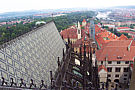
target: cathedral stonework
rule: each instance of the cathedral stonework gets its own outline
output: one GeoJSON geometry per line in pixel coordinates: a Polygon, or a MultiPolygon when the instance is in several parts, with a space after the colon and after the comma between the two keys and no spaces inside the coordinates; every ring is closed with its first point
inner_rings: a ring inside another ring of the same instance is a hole
{"type": "Polygon", "coordinates": [[[20,83],[20,78],[24,79],[24,82],[28,84],[30,83],[30,79],[33,79],[35,84],[39,85],[42,79],[43,80],[44,80],[46,84],[49,83],[50,79],[50,71],[53,71],[54,74],[57,68],[57,59],[59,56],[61,61],[62,57],[62,52],[64,47],[65,49],[65,46],[61,37],[54,23],[55,22],[50,22],[40,27],[13,40],[7,43],[3,44],[0,48],[0,77],[4,77],[7,82],[10,82],[10,78],[14,78],[14,80],[16,83],[20,83]]]}

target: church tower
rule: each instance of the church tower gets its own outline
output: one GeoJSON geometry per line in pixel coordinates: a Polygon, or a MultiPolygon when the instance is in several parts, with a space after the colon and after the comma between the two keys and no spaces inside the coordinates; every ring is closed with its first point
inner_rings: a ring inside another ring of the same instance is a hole
{"type": "Polygon", "coordinates": [[[82,26],[83,27],[87,25],[85,24],[87,24],[85,19],[83,19],[82,26]]]}
{"type": "Polygon", "coordinates": [[[78,39],[81,39],[81,28],[79,20],[78,22],[77,31],[78,39]]]}
{"type": "Polygon", "coordinates": [[[90,38],[94,40],[95,42],[95,26],[93,18],[91,21],[90,19],[90,26],[89,30],[90,34],[90,38]]]}

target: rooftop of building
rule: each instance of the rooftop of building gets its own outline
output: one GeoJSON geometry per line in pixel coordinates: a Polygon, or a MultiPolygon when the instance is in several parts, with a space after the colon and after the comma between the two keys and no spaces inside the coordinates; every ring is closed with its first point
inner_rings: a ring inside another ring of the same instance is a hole
{"type": "Polygon", "coordinates": [[[60,33],[61,35],[64,39],[67,38],[77,39],[77,28],[74,26],[71,27],[61,31],[60,33]]]}
{"type": "Polygon", "coordinates": [[[128,38],[123,34],[117,39],[120,40],[128,40],[128,38]]]}
{"type": "Polygon", "coordinates": [[[119,27],[116,29],[130,29],[132,28],[126,27],[119,27]]]}
{"type": "Polygon", "coordinates": [[[135,48],[134,44],[135,46],[135,41],[131,40],[119,40],[115,41],[111,41],[104,45],[104,47],[103,47],[99,50],[96,51],[96,54],[97,60],[101,61],[105,61],[107,57],[108,62],[109,61],[133,61],[133,59],[135,55],[135,48]]]}

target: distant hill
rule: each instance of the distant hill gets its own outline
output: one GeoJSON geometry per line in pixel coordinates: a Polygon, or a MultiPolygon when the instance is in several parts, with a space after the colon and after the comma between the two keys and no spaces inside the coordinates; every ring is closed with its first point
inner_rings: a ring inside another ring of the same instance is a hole
{"type": "Polygon", "coordinates": [[[51,9],[37,10],[28,10],[24,11],[12,12],[0,13],[0,17],[7,18],[8,17],[12,17],[25,16],[33,15],[37,14],[48,13],[54,13],[58,12],[71,11],[80,11],[91,10],[88,8],[63,8],[61,9],[51,9]]]}
{"type": "Polygon", "coordinates": [[[14,12],[10,12],[2,13],[1,12],[0,17],[5,17],[3,18],[10,17],[14,17],[23,16],[27,16],[40,13],[40,11],[34,10],[30,10],[28,11],[24,11],[14,12]]]}
{"type": "Polygon", "coordinates": [[[111,8],[124,8],[131,9],[135,9],[135,5],[130,5],[132,6],[116,6],[111,8]]]}

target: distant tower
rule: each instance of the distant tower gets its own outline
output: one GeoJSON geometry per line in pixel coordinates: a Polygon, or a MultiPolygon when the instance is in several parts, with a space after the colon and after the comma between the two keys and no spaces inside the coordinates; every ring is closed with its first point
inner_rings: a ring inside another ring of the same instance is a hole
{"type": "Polygon", "coordinates": [[[87,25],[85,24],[87,24],[85,19],[83,19],[82,26],[83,27],[87,25]]]}
{"type": "Polygon", "coordinates": [[[77,31],[78,39],[81,39],[81,27],[79,21],[78,22],[77,31]]]}
{"type": "Polygon", "coordinates": [[[90,20],[90,26],[89,30],[90,34],[90,38],[94,40],[95,42],[95,25],[93,20],[90,20]]]}

